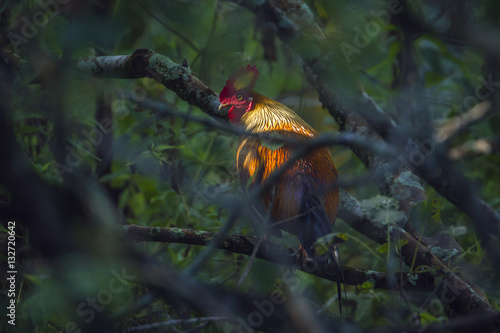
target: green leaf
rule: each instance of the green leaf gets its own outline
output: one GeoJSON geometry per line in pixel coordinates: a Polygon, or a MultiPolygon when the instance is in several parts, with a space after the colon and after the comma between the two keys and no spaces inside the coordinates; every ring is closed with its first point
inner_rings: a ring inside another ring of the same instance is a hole
{"type": "Polygon", "coordinates": [[[324,255],[334,244],[341,244],[348,240],[348,235],[343,233],[330,233],[320,238],[315,242],[314,247],[315,251],[320,255],[324,255]]]}
{"type": "Polygon", "coordinates": [[[374,289],[375,285],[375,283],[373,279],[369,279],[361,284],[360,289],[361,287],[361,291],[366,292],[370,290],[374,289]]]}
{"type": "Polygon", "coordinates": [[[42,281],[40,277],[35,275],[29,274],[25,274],[23,278],[33,283],[38,285],[42,285],[42,281]]]}
{"type": "Polygon", "coordinates": [[[141,192],[137,192],[133,194],[132,194],[129,199],[129,204],[132,211],[135,216],[139,216],[144,210],[146,201],[144,196],[141,192]]]}
{"type": "MultiPolygon", "coordinates": [[[[409,241],[400,239],[400,240],[393,242],[390,243],[390,245],[399,250],[400,249],[405,245],[409,243],[407,242],[409,241]]],[[[387,253],[389,250],[389,243],[385,243],[381,245],[380,245],[377,251],[377,252],[382,253],[387,253]]]]}
{"type": "Polygon", "coordinates": [[[378,253],[387,253],[389,250],[389,243],[385,243],[381,245],[380,245],[378,249],[377,250],[378,253]]]}
{"type": "Polygon", "coordinates": [[[468,228],[464,226],[451,226],[450,228],[450,232],[454,237],[459,236],[465,235],[468,231],[468,228]]]}
{"type": "Polygon", "coordinates": [[[162,145],[155,146],[154,149],[156,151],[162,152],[163,151],[174,149],[183,149],[184,147],[184,145],[180,145],[178,146],[174,145],[160,144],[162,145]]]}
{"type": "Polygon", "coordinates": [[[317,254],[321,256],[327,253],[330,247],[330,243],[327,238],[327,236],[323,236],[314,243],[314,248],[317,254]]]}
{"type": "Polygon", "coordinates": [[[438,322],[437,318],[429,313],[427,312],[422,312],[421,314],[420,312],[420,317],[422,326],[424,326],[424,327],[434,322],[438,322]]]}
{"type": "Polygon", "coordinates": [[[125,169],[119,169],[118,171],[107,174],[100,178],[99,181],[103,183],[110,182],[111,187],[114,188],[123,188],[125,185],[130,179],[131,175],[129,171],[125,169]]]}

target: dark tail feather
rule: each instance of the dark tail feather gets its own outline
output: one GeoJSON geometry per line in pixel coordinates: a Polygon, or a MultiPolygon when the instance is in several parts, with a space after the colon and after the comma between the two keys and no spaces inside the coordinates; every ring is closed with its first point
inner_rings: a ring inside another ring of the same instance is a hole
{"type": "Polygon", "coordinates": [[[345,300],[347,297],[345,287],[345,280],[342,268],[340,257],[338,250],[337,245],[333,245],[328,252],[328,256],[333,263],[334,267],[334,272],[337,278],[337,290],[338,296],[339,312],[342,317],[342,294],[341,285],[344,284],[344,288],[345,300]]]}
{"type": "Polygon", "coordinates": [[[304,222],[301,222],[299,235],[298,235],[300,242],[310,257],[315,259],[314,252],[314,243],[320,238],[332,232],[330,222],[322,206],[316,197],[312,196],[313,197],[304,198],[302,204],[301,211],[305,216],[304,222]]]}
{"type": "MultiPolygon", "coordinates": [[[[317,260],[318,258],[314,252],[314,243],[320,238],[332,232],[330,222],[322,206],[316,197],[310,197],[302,201],[302,212],[305,213],[305,220],[302,224],[298,237],[308,256],[317,260]]],[[[345,281],[341,264],[339,253],[336,245],[333,245],[327,253],[327,255],[333,263],[334,267],[334,272],[337,278],[337,286],[339,309],[340,315],[342,315],[342,299],[341,284],[345,285],[345,281]]]]}

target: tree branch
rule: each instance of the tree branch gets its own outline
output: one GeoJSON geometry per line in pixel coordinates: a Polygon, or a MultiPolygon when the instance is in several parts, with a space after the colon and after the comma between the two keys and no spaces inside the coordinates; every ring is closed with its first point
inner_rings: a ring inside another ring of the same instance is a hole
{"type": "Polygon", "coordinates": [[[129,79],[149,77],[164,85],[168,89],[173,91],[181,98],[190,104],[195,106],[211,116],[217,118],[227,120],[227,115],[220,113],[218,109],[219,103],[217,94],[194,76],[185,61],[182,65],[175,63],[169,58],[147,49],[138,49],[132,55],[89,57],[78,60],[76,65],[78,69],[96,78],[125,78],[129,79]]]}
{"type": "MultiPolygon", "coordinates": [[[[216,233],[197,230],[174,228],[147,227],[134,225],[128,225],[121,228],[125,239],[140,242],[148,241],[185,244],[205,246],[208,245],[216,233]]],[[[402,274],[405,282],[402,288],[409,291],[433,291],[436,278],[427,273],[415,274],[401,273],[391,274],[347,267],[344,267],[344,275],[346,279],[346,283],[350,285],[360,285],[367,281],[372,280],[374,284],[374,288],[386,289],[390,289],[394,287],[394,281],[399,280],[402,274]]],[[[297,263],[296,257],[290,255],[289,251],[268,241],[262,244],[257,252],[256,257],[261,259],[288,267],[292,267],[330,281],[336,282],[337,278],[334,273],[333,265],[325,269],[306,263],[297,263]],[[299,268],[296,264],[300,264],[299,268]]],[[[224,238],[219,244],[217,248],[250,256],[254,250],[257,243],[256,238],[248,236],[236,234],[231,234],[224,238]]]]}
{"type": "Polygon", "coordinates": [[[476,105],[466,112],[461,114],[457,116],[439,123],[435,124],[436,129],[434,135],[434,140],[439,143],[449,141],[454,138],[472,125],[488,116],[488,115],[492,113],[493,109],[490,101],[486,100],[476,105]]]}
{"type": "Polygon", "coordinates": [[[496,136],[490,139],[485,138],[474,140],[468,141],[456,147],[452,148],[449,152],[449,157],[453,159],[460,159],[486,155],[495,154],[500,152],[500,136],[496,136]]]}
{"type": "Polygon", "coordinates": [[[444,304],[452,308],[455,313],[472,313],[486,311],[493,311],[492,307],[484,296],[481,290],[465,280],[458,274],[454,272],[432,253],[424,243],[418,240],[398,226],[394,224],[382,223],[378,223],[369,219],[363,212],[358,201],[341,189],[341,197],[340,208],[338,216],[356,230],[364,234],[380,244],[387,243],[388,232],[391,242],[402,241],[408,242],[401,249],[401,256],[405,263],[411,268],[414,260],[415,267],[431,267],[445,280],[441,288],[438,289],[436,295],[444,304]]]}

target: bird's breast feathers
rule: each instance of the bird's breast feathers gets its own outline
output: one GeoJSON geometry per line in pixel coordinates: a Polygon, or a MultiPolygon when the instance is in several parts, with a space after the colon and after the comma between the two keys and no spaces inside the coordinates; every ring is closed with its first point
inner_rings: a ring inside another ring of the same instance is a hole
{"type": "MultiPolygon", "coordinates": [[[[329,150],[325,146],[313,150],[297,161],[283,174],[268,193],[263,196],[263,202],[265,207],[269,209],[272,201],[272,215],[278,216],[282,219],[292,218],[300,214],[301,199],[306,193],[317,192],[319,197],[323,198],[325,211],[332,222],[336,215],[338,204],[338,189],[333,186],[337,173],[329,150]]],[[[276,133],[280,137],[307,141],[315,137],[318,133],[290,109],[279,103],[274,101],[258,103],[260,98],[256,98],[257,102],[253,110],[247,113],[242,117],[241,122],[245,129],[254,133],[276,133]]],[[[265,182],[271,174],[282,167],[295,152],[295,147],[288,144],[283,145],[275,149],[263,144],[258,138],[251,136],[242,139],[237,152],[237,164],[242,186],[246,187],[265,182]]]]}

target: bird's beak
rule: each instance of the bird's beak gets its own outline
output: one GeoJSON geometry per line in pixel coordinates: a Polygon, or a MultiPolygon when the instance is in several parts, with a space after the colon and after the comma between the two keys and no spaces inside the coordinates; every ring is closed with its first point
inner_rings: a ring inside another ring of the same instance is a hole
{"type": "Polygon", "coordinates": [[[230,108],[234,105],[230,104],[220,104],[219,108],[217,109],[220,111],[231,109],[230,108]]]}

